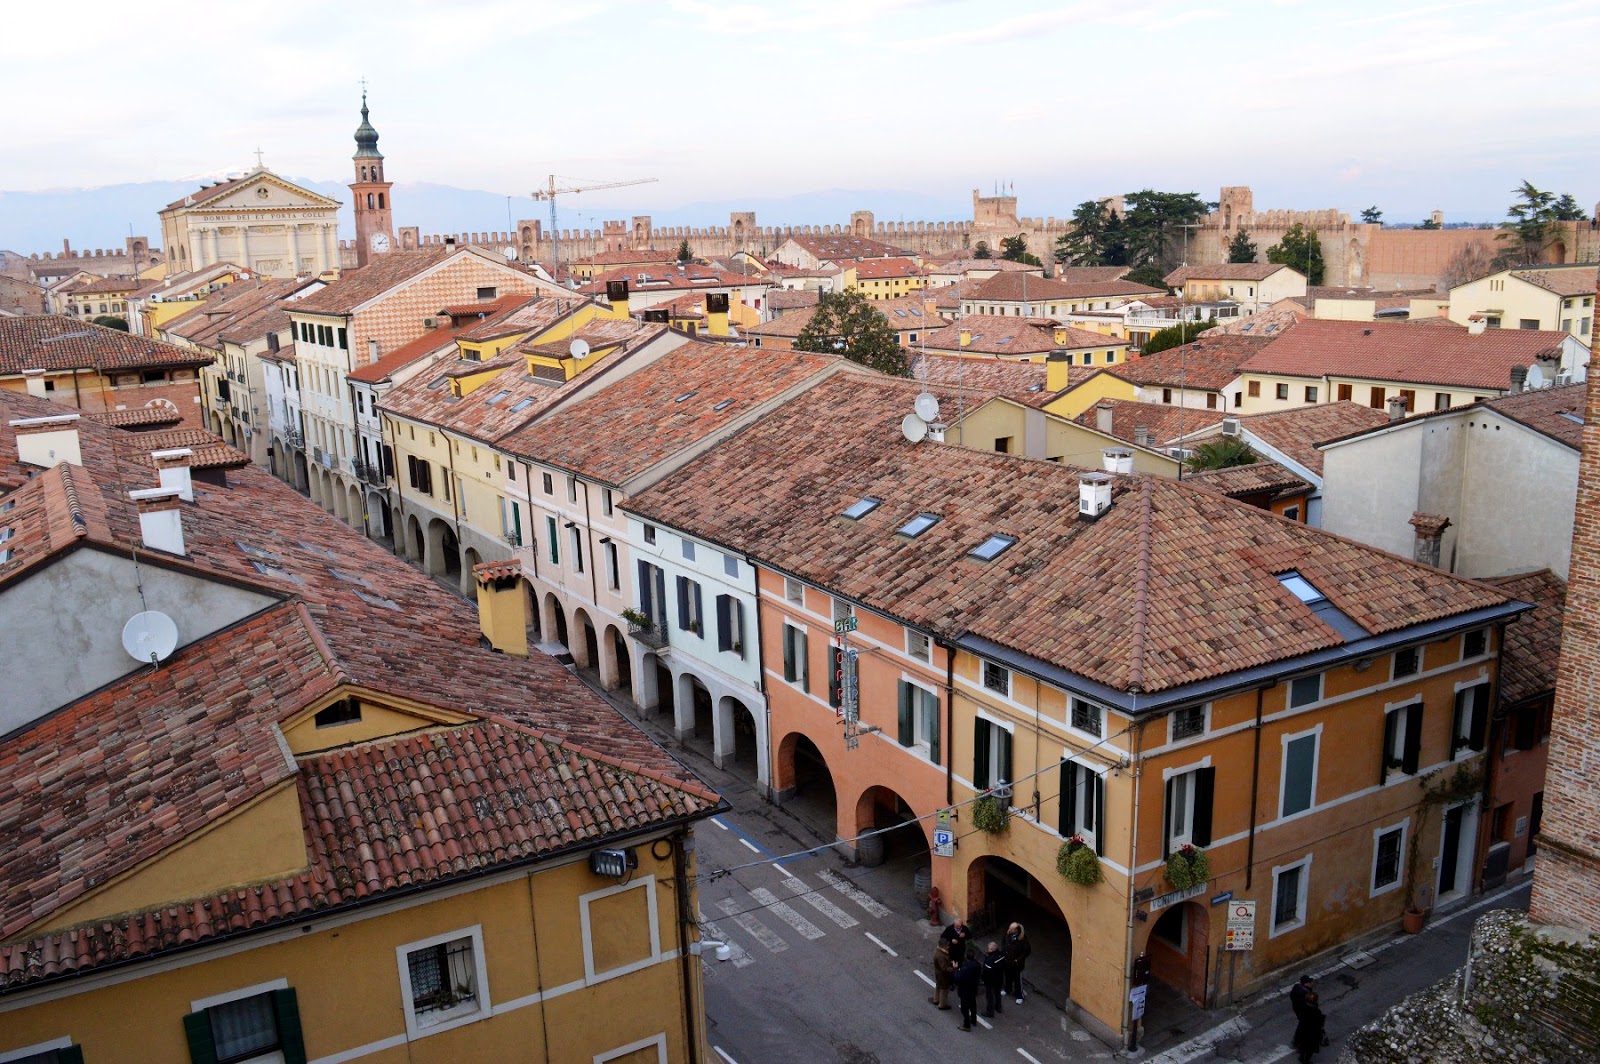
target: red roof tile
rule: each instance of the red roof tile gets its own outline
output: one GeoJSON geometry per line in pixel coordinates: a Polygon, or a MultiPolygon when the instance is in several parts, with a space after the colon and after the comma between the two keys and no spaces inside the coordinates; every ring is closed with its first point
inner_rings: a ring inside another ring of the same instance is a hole
{"type": "Polygon", "coordinates": [[[1566,584],[1549,569],[1534,572],[1486,579],[1484,583],[1513,598],[1534,604],[1535,608],[1506,627],[1499,674],[1501,703],[1511,705],[1553,693],[1556,685],[1563,627],[1566,584]]]}
{"type": "Polygon", "coordinates": [[[1282,270],[1292,270],[1286,265],[1269,263],[1222,263],[1218,264],[1185,266],[1177,268],[1163,278],[1164,284],[1174,288],[1183,286],[1188,280],[1249,281],[1262,281],[1282,270]]]}
{"type": "Polygon", "coordinates": [[[1323,470],[1323,453],[1317,448],[1318,444],[1390,423],[1386,411],[1344,401],[1255,415],[1240,418],[1241,424],[1262,441],[1319,476],[1323,470]]]}
{"type": "Polygon", "coordinates": [[[419,251],[395,252],[379,256],[367,265],[344,273],[335,281],[319,291],[296,302],[293,308],[295,312],[340,315],[350,314],[362,305],[458,254],[472,254],[469,249],[442,246],[419,251]]]}
{"type": "Polygon", "coordinates": [[[1214,330],[1208,330],[1186,345],[1130,359],[1110,368],[1109,372],[1126,381],[1142,386],[1185,388],[1219,392],[1238,378],[1241,366],[1265,348],[1269,340],[1252,336],[1216,335],[1214,330]]]}
{"type": "Polygon", "coordinates": [[[1031,303],[1107,298],[1113,298],[1125,301],[1147,295],[1161,295],[1163,290],[1120,279],[1063,282],[1022,273],[1003,273],[980,282],[965,298],[976,301],[1026,302],[1031,303]]]}
{"type": "Polygon", "coordinates": [[[0,317],[0,375],[15,375],[29,369],[61,370],[91,368],[103,373],[121,369],[194,368],[210,364],[215,359],[209,354],[187,351],[166,343],[58,315],[0,317]]]}

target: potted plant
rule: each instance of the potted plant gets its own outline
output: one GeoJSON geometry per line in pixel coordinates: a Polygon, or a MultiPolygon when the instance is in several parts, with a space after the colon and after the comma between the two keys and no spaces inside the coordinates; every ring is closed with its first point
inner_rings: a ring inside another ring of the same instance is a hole
{"type": "Polygon", "coordinates": [[[1098,857],[1081,836],[1075,835],[1063,842],[1057,854],[1057,870],[1066,880],[1085,886],[1091,886],[1103,879],[1098,857]]]}
{"type": "Polygon", "coordinates": [[[1461,763],[1451,773],[1442,767],[1420,778],[1420,791],[1416,824],[1408,843],[1405,888],[1406,903],[1402,916],[1402,926],[1407,933],[1414,934],[1421,932],[1428,911],[1421,903],[1421,892],[1417,874],[1421,860],[1421,845],[1429,817],[1434,809],[1471,800],[1482,795],[1483,769],[1481,763],[1473,764],[1461,763]]]}
{"type": "Polygon", "coordinates": [[[653,626],[648,616],[630,607],[622,610],[620,616],[635,630],[645,630],[653,626]]]}
{"type": "Polygon", "coordinates": [[[971,812],[972,823],[977,829],[990,834],[994,834],[1004,830],[1006,826],[1006,810],[1002,801],[991,795],[986,794],[973,801],[971,812]]]}
{"type": "Polygon", "coordinates": [[[1211,874],[1209,859],[1205,851],[1191,844],[1186,843],[1170,854],[1166,864],[1165,875],[1170,884],[1177,890],[1186,890],[1209,881],[1211,874]]]}

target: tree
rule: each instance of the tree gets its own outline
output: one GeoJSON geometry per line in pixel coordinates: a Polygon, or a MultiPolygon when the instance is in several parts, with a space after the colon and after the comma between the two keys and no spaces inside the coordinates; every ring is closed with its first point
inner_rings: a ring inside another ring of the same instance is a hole
{"type": "Polygon", "coordinates": [[[1416,228],[1423,230],[1438,230],[1442,228],[1441,224],[1431,216],[1419,224],[1416,228]]]}
{"type": "Polygon", "coordinates": [[[129,331],[129,325],[125,317],[110,315],[101,315],[92,319],[92,323],[104,327],[125,332],[129,331]]]}
{"type": "Polygon", "coordinates": [[[1361,222],[1369,224],[1381,224],[1382,216],[1382,212],[1376,205],[1363,209],[1360,214],[1361,222]]]}
{"type": "Polygon", "coordinates": [[[1225,436],[1210,440],[1195,447],[1186,463],[1191,470],[1221,469],[1257,463],[1257,457],[1243,440],[1236,437],[1225,436]]]}
{"type": "Polygon", "coordinates": [[[1043,266],[1041,259],[1027,251],[1027,239],[1025,234],[1020,234],[1002,239],[1002,259],[1009,261],[1038,266],[1043,266]]]}
{"type": "Polygon", "coordinates": [[[1130,270],[1123,275],[1123,279],[1149,287],[1160,289],[1166,287],[1164,280],[1165,274],[1158,266],[1151,264],[1130,270]]]}
{"type": "Polygon", "coordinates": [[[1493,255],[1489,246],[1483,241],[1475,241],[1456,252],[1449,261],[1441,278],[1442,290],[1447,292],[1451,287],[1486,276],[1493,272],[1493,255]]]}
{"type": "Polygon", "coordinates": [[[1504,223],[1501,238],[1509,244],[1496,259],[1496,265],[1501,268],[1538,262],[1554,238],[1553,223],[1564,221],[1581,221],[1587,217],[1570,192],[1559,196],[1539,189],[1526,180],[1514,192],[1519,199],[1508,208],[1508,221],[1504,223]]]}
{"type": "Polygon", "coordinates": [[[680,244],[677,254],[677,261],[680,263],[686,263],[692,260],[693,253],[686,238],[680,244]]]}
{"type": "Polygon", "coordinates": [[[1583,221],[1588,220],[1588,216],[1569,192],[1560,196],[1552,206],[1554,220],[1561,221],[1583,221]]]}
{"type": "Polygon", "coordinates": [[[1215,327],[1218,323],[1214,320],[1196,322],[1194,321],[1184,322],[1155,332],[1141,349],[1141,356],[1146,356],[1186,344],[1201,332],[1215,327]]]}
{"type": "Polygon", "coordinates": [[[1147,189],[1126,195],[1122,227],[1127,264],[1136,267],[1155,267],[1163,276],[1180,264],[1187,229],[1197,224],[1217,204],[1204,201],[1195,193],[1165,193],[1147,189]]]}
{"type": "Polygon", "coordinates": [[[1229,244],[1228,253],[1228,263],[1255,263],[1258,252],[1258,247],[1250,238],[1247,230],[1240,229],[1229,244]]]}
{"type": "Polygon", "coordinates": [[[980,240],[973,250],[973,258],[982,260],[991,259],[992,255],[989,244],[985,241],[980,240]]]}
{"type": "Polygon", "coordinates": [[[1072,230],[1058,239],[1055,252],[1055,261],[1068,266],[1096,266],[1127,265],[1126,254],[1122,239],[1122,218],[1101,201],[1091,200],[1079,204],[1072,215],[1072,230]]]}
{"type": "Polygon", "coordinates": [[[1324,276],[1324,265],[1320,239],[1314,230],[1307,229],[1300,223],[1295,223],[1283,236],[1279,243],[1269,248],[1267,252],[1268,262],[1290,266],[1305,275],[1309,286],[1321,286],[1324,276]]]}
{"type": "Polygon", "coordinates": [[[822,294],[815,311],[794,342],[794,350],[837,354],[867,367],[892,376],[908,376],[909,362],[886,318],[871,306],[869,301],[853,288],[843,292],[822,294]]]}

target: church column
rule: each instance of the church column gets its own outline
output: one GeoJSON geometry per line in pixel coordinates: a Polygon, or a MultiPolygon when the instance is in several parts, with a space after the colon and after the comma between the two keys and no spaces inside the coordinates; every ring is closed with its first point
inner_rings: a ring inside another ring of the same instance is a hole
{"type": "Polygon", "coordinates": [[[300,264],[299,259],[298,224],[290,220],[286,225],[288,241],[288,250],[290,261],[290,275],[295,276],[299,275],[300,264]]]}
{"type": "Polygon", "coordinates": [[[205,227],[200,229],[201,262],[197,264],[197,267],[207,266],[217,261],[216,230],[212,227],[205,227]]]}
{"type": "Polygon", "coordinates": [[[246,269],[252,269],[252,264],[250,258],[249,243],[248,239],[249,229],[247,224],[242,223],[237,226],[236,231],[238,235],[239,265],[246,269]]]}

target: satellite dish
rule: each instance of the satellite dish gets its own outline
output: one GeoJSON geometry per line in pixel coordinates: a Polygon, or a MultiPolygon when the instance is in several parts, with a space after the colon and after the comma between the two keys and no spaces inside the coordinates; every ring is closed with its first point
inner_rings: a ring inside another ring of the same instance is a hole
{"type": "Polygon", "coordinates": [[[1544,387],[1547,384],[1544,372],[1536,365],[1531,365],[1528,370],[1525,381],[1527,389],[1536,389],[1544,387]]]}
{"type": "Polygon", "coordinates": [[[924,421],[929,422],[935,421],[939,414],[939,404],[937,399],[933,394],[925,392],[918,395],[914,404],[916,415],[924,421]]]}
{"type": "Polygon", "coordinates": [[[913,443],[919,442],[925,438],[928,432],[928,424],[914,413],[905,415],[901,423],[902,432],[906,439],[913,443]]]}
{"type": "Polygon", "coordinates": [[[569,346],[569,352],[572,357],[576,359],[582,359],[590,353],[590,347],[588,343],[582,339],[578,338],[573,340],[569,346]]]}
{"type": "Polygon", "coordinates": [[[178,630],[174,621],[167,615],[158,611],[146,611],[133,615],[125,625],[122,634],[122,644],[127,653],[137,661],[148,664],[163,660],[170,656],[177,644],[178,630]]]}
{"type": "Polygon", "coordinates": [[[505,259],[509,261],[517,261],[518,253],[516,248],[508,245],[502,248],[502,254],[505,259]]]}

